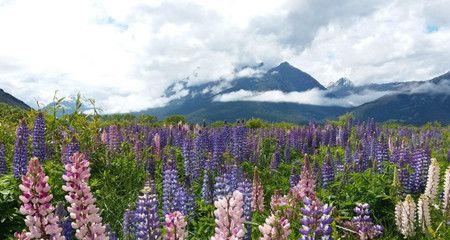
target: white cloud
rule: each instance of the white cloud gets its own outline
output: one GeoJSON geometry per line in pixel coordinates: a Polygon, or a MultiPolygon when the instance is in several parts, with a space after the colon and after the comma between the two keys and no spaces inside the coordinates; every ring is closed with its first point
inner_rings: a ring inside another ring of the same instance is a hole
{"type": "Polygon", "coordinates": [[[168,98],[163,97],[164,89],[195,71],[197,76],[189,79],[189,85],[258,74],[247,69],[236,73],[235,69],[244,65],[254,65],[264,61],[264,70],[286,60],[315,77],[324,85],[343,76],[348,77],[357,84],[389,81],[422,80],[447,71],[450,65],[450,18],[447,12],[448,0],[434,1],[348,1],[344,4],[332,4],[328,1],[288,0],[278,1],[260,0],[238,1],[192,0],[186,1],[166,0],[110,0],[106,1],[30,0],[0,1],[0,87],[29,103],[35,100],[48,104],[53,98],[54,90],[59,90],[59,95],[70,95],[77,92],[96,99],[98,104],[107,112],[125,112],[160,106],[187,93],[179,89],[175,95],[168,98]]]}
{"type": "Polygon", "coordinates": [[[241,90],[216,96],[213,100],[220,102],[246,101],[267,102],[282,102],[313,105],[332,106],[340,106],[349,107],[361,105],[361,104],[372,101],[384,95],[395,93],[391,91],[371,91],[367,90],[356,94],[352,94],[343,98],[333,98],[327,97],[328,91],[316,89],[312,89],[304,92],[290,92],[286,93],[278,90],[259,92],[241,90]]]}

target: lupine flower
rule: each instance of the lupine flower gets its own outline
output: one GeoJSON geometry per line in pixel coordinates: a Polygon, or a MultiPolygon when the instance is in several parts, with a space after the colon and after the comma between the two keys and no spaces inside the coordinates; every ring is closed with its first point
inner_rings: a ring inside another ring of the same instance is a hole
{"type": "Polygon", "coordinates": [[[118,240],[117,233],[116,235],[115,231],[113,231],[109,225],[108,223],[105,227],[106,235],[107,235],[109,240],[118,240]]]}
{"type": "Polygon", "coordinates": [[[196,204],[195,199],[195,195],[191,184],[189,179],[187,179],[185,180],[186,198],[186,211],[184,214],[187,216],[192,216],[195,210],[196,204]]]}
{"type": "Polygon", "coordinates": [[[443,199],[442,208],[444,212],[444,214],[448,217],[450,214],[450,167],[448,167],[445,172],[444,178],[444,182],[443,199]]]}
{"type": "Polygon", "coordinates": [[[109,151],[114,153],[118,151],[119,150],[122,138],[121,133],[119,127],[115,125],[111,125],[110,127],[109,125],[109,132],[108,130],[109,136],[108,149],[109,151]]]}
{"type": "Polygon", "coordinates": [[[239,180],[242,174],[236,165],[231,165],[233,166],[229,166],[227,170],[220,176],[216,177],[216,182],[214,185],[214,200],[216,200],[220,198],[221,197],[226,196],[236,190],[238,182],[238,178],[239,180]]]}
{"type": "Polygon", "coordinates": [[[137,163],[141,163],[142,162],[143,148],[143,144],[141,140],[140,139],[138,134],[136,134],[134,142],[134,147],[135,159],[137,163]]]}
{"type": "Polygon", "coordinates": [[[417,211],[418,221],[420,225],[423,232],[426,233],[428,228],[431,227],[430,205],[430,200],[428,196],[424,194],[422,194],[419,199],[417,205],[417,211]]]}
{"type": "Polygon", "coordinates": [[[412,197],[408,194],[405,199],[406,200],[398,202],[395,208],[395,221],[398,229],[400,233],[406,237],[413,237],[415,234],[415,225],[414,227],[415,219],[415,215],[416,205],[412,197]]]}
{"type": "Polygon", "coordinates": [[[7,170],[6,160],[5,155],[5,147],[3,143],[0,143],[0,176],[4,174],[6,174],[7,170]]]}
{"type": "Polygon", "coordinates": [[[136,205],[136,209],[134,212],[134,224],[136,227],[135,234],[137,240],[156,240],[160,238],[161,234],[161,226],[158,214],[158,202],[154,184],[151,180],[146,182],[144,187],[142,191],[142,195],[138,197],[136,205]]]}
{"type": "Polygon", "coordinates": [[[289,219],[283,218],[281,216],[281,218],[273,214],[270,215],[270,216],[266,218],[265,222],[263,225],[259,226],[259,229],[262,235],[262,237],[260,237],[260,240],[287,240],[291,232],[290,228],[290,224],[288,220],[289,219]]]}
{"type": "Polygon", "coordinates": [[[213,194],[212,191],[212,183],[211,178],[207,170],[204,171],[204,176],[203,181],[201,195],[202,193],[202,199],[203,199],[205,203],[209,204],[212,203],[213,194]]]}
{"type": "Polygon", "coordinates": [[[369,204],[365,203],[358,203],[354,210],[356,215],[351,221],[348,225],[356,232],[360,240],[372,239],[376,238],[382,235],[384,228],[380,225],[374,225],[372,218],[370,217],[370,213],[371,213],[369,204]]]}
{"type": "MultiPolygon", "coordinates": [[[[243,208],[244,212],[243,213],[244,216],[246,221],[251,221],[252,219],[252,185],[248,180],[244,180],[244,181],[238,183],[238,185],[237,190],[243,194],[243,199],[244,203],[243,208]]],[[[250,240],[251,236],[251,225],[247,223],[246,228],[246,233],[244,239],[245,240],[250,240]]]]}
{"type": "Polygon", "coordinates": [[[323,188],[326,188],[330,183],[334,181],[335,174],[334,173],[334,169],[331,158],[329,154],[327,154],[327,155],[324,162],[322,166],[322,184],[323,188]]]}
{"type": "Polygon", "coordinates": [[[281,162],[281,158],[280,153],[278,149],[278,146],[277,149],[273,154],[273,156],[270,164],[270,168],[271,170],[275,170],[279,168],[278,167],[281,162]]]}
{"type": "Polygon", "coordinates": [[[67,192],[65,199],[71,204],[67,209],[73,221],[71,226],[76,230],[75,237],[78,239],[85,239],[98,240],[107,239],[105,232],[105,227],[102,223],[102,219],[99,214],[99,210],[95,205],[96,201],[92,194],[88,183],[90,176],[89,161],[86,159],[84,154],[76,153],[71,157],[71,162],[65,165],[66,172],[63,176],[63,180],[65,181],[65,185],[63,185],[63,190],[67,192]]]}
{"type": "Polygon", "coordinates": [[[131,209],[126,209],[124,212],[123,217],[122,228],[122,232],[125,239],[135,235],[136,231],[136,230],[135,226],[137,222],[135,221],[136,217],[135,211],[129,210],[131,209]]]}
{"type": "Polygon", "coordinates": [[[411,157],[411,166],[414,170],[414,172],[411,176],[410,185],[411,189],[411,193],[418,193],[424,191],[427,178],[426,171],[428,170],[430,162],[430,159],[425,149],[416,149],[413,153],[411,157]]]}
{"type": "Polygon", "coordinates": [[[296,200],[300,201],[306,197],[307,197],[313,200],[316,198],[314,188],[315,190],[315,182],[316,182],[310,165],[309,158],[306,154],[304,158],[305,162],[301,173],[300,180],[296,186],[292,188],[291,189],[291,193],[296,200]]]}
{"type": "Polygon", "coordinates": [[[185,212],[185,209],[180,209],[185,207],[183,201],[186,197],[186,192],[181,186],[178,181],[178,172],[176,168],[174,160],[168,159],[165,165],[166,165],[163,174],[163,213],[166,214],[177,211],[185,212]]]}
{"type": "Polygon", "coordinates": [[[255,168],[253,176],[252,191],[252,210],[256,212],[263,212],[264,210],[264,190],[256,168],[255,168]]]}
{"type": "Polygon", "coordinates": [[[182,153],[184,161],[184,167],[185,175],[193,177],[194,172],[193,171],[194,163],[196,155],[195,154],[193,150],[193,145],[192,141],[190,137],[188,137],[184,139],[182,149],[182,153]]]}
{"type": "Polygon", "coordinates": [[[440,168],[439,163],[435,158],[431,158],[431,163],[430,167],[429,165],[427,182],[425,190],[425,194],[429,197],[431,202],[433,202],[437,195],[437,191],[439,183],[439,174],[440,168]]]}
{"type": "Polygon", "coordinates": [[[153,138],[152,145],[153,154],[159,159],[161,158],[161,137],[159,133],[156,133],[153,138]]]}
{"type": "Polygon", "coordinates": [[[317,200],[312,200],[306,196],[303,200],[304,206],[300,209],[303,215],[301,221],[302,227],[300,230],[302,240],[312,240],[320,238],[325,240],[327,239],[331,239],[331,234],[332,230],[330,225],[332,221],[331,214],[331,210],[332,208],[327,205],[323,205],[317,200]]]}
{"type": "Polygon", "coordinates": [[[59,220],[59,225],[62,229],[62,233],[64,236],[66,240],[70,240],[74,238],[75,236],[75,232],[71,225],[71,221],[72,222],[68,213],[65,209],[64,204],[63,206],[62,202],[59,202],[56,207],[55,210],[55,214],[58,216],[59,220]]]}
{"type": "Polygon", "coordinates": [[[292,167],[291,170],[289,182],[290,182],[290,186],[291,188],[295,186],[299,181],[300,179],[300,175],[296,173],[296,171],[294,167],[292,167]]]}
{"type": "Polygon", "coordinates": [[[36,157],[42,162],[45,160],[46,156],[45,135],[45,127],[46,129],[45,120],[43,114],[39,112],[35,120],[32,138],[33,154],[34,157],[36,157]]]}
{"type": "Polygon", "coordinates": [[[55,209],[50,202],[52,200],[53,196],[50,191],[50,187],[48,183],[48,178],[45,174],[40,164],[38,159],[34,157],[29,162],[27,173],[22,176],[22,182],[19,186],[23,194],[19,197],[23,204],[20,208],[21,213],[26,216],[25,221],[28,231],[24,232],[28,239],[47,239],[58,240],[65,239],[61,234],[62,230],[60,226],[58,225],[59,219],[54,213],[55,209]]]}
{"type": "Polygon", "coordinates": [[[73,154],[80,151],[80,146],[78,141],[75,136],[72,136],[70,143],[67,146],[63,147],[62,152],[61,160],[64,165],[70,162],[70,160],[73,154]]]}
{"type": "Polygon", "coordinates": [[[215,235],[211,237],[211,240],[241,240],[245,237],[245,232],[244,223],[245,219],[243,215],[243,195],[238,191],[234,191],[232,195],[227,197],[222,197],[214,202],[216,209],[214,212],[216,226],[215,229],[215,235]]]}
{"type": "Polygon", "coordinates": [[[16,133],[16,137],[14,149],[13,162],[13,169],[14,177],[18,179],[24,174],[26,173],[27,169],[26,170],[28,158],[28,143],[29,131],[27,126],[24,121],[21,120],[17,129],[16,133]]]}
{"type": "Polygon", "coordinates": [[[187,238],[187,233],[186,229],[187,223],[185,217],[181,212],[177,211],[172,213],[166,214],[165,219],[165,234],[164,239],[167,240],[183,240],[187,238]]]}

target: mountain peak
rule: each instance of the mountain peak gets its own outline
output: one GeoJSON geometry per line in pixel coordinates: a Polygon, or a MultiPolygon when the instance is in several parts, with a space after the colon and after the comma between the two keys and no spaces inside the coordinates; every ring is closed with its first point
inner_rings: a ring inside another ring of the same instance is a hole
{"type": "Polygon", "coordinates": [[[349,88],[354,87],[354,84],[347,78],[343,77],[334,82],[330,83],[328,86],[328,88],[349,88]]]}
{"type": "Polygon", "coordinates": [[[298,69],[288,63],[288,62],[285,61],[281,63],[277,66],[269,70],[269,72],[280,71],[291,70],[293,69],[298,70],[298,69]]]}

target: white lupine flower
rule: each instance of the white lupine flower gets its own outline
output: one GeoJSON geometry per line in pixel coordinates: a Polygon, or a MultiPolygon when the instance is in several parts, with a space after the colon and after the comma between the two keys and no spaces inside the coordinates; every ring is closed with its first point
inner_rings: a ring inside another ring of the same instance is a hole
{"type": "Polygon", "coordinates": [[[437,195],[437,191],[439,183],[439,173],[440,169],[438,161],[434,158],[431,158],[431,163],[428,170],[427,182],[426,186],[425,193],[429,197],[431,202],[433,202],[437,195]]]}
{"type": "Polygon", "coordinates": [[[450,166],[449,166],[446,171],[444,177],[444,184],[443,201],[442,206],[444,214],[450,214],[450,166]]]}
{"type": "Polygon", "coordinates": [[[418,202],[417,207],[417,211],[418,221],[421,227],[423,232],[426,233],[428,228],[431,227],[430,205],[430,200],[428,196],[424,194],[422,194],[419,199],[418,202]]]}
{"type": "Polygon", "coordinates": [[[397,227],[400,233],[406,237],[411,237],[415,235],[415,215],[416,205],[411,195],[407,195],[404,201],[402,202],[398,202],[395,208],[395,218],[397,227]]]}

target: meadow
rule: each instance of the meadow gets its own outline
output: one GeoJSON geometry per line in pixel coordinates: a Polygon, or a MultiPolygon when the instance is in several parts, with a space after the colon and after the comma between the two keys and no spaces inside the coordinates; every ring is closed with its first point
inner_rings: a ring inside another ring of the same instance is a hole
{"type": "Polygon", "coordinates": [[[380,124],[371,120],[355,121],[350,115],[322,124],[312,122],[308,124],[270,123],[255,119],[233,123],[217,122],[206,124],[193,124],[186,122],[182,116],[175,116],[159,121],[150,116],[82,114],[78,111],[58,118],[58,106],[44,111],[26,111],[1,104],[0,113],[0,239],[210,239],[214,240],[285,239],[450,239],[450,146],[449,127],[431,123],[420,127],[390,123],[380,124]]]}

